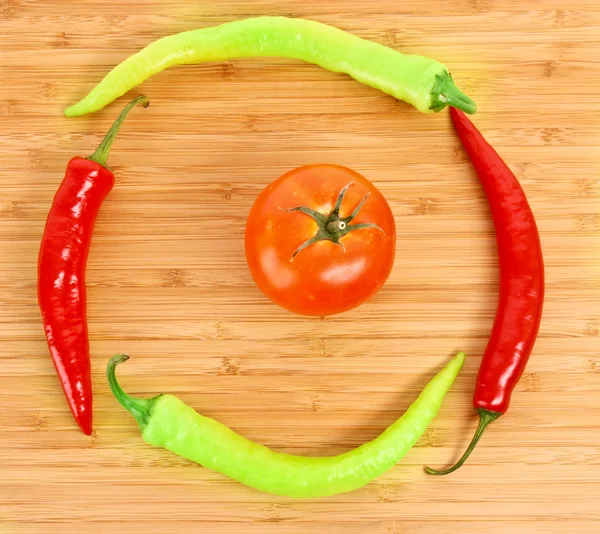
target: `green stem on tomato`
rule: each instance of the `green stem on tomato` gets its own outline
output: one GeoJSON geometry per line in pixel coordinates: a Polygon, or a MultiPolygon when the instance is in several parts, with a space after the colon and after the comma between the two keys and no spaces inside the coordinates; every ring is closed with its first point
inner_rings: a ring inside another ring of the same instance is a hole
{"type": "Polygon", "coordinates": [[[323,214],[305,206],[297,206],[283,211],[297,211],[305,214],[309,216],[317,223],[318,227],[317,233],[298,247],[290,259],[293,260],[297,254],[309,246],[319,241],[329,241],[344,248],[341,238],[350,233],[357,230],[369,228],[374,228],[382,232],[384,232],[379,226],[373,223],[363,223],[352,225],[350,223],[358,214],[363,205],[370,195],[368,194],[364,197],[353,211],[349,217],[340,217],[339,213],[344,197],[352,182],[351,182],[342,189],[337,198],[334,207],[328,215],[323,214]]]}

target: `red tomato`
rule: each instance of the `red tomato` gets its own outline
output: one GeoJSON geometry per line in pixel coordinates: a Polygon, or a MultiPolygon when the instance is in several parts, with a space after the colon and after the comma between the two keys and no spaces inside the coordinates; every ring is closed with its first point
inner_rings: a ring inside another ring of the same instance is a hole
{"type": "Polygon", "coordinates": [[[330,164],[301,166],[288,172],[269,185],[257,198],[248,217],[245,235],[245,249],[247,261],[253,279],[265,295],[283,308],[302,315],[323,316],[340,313],[356,307],[374,295],[386,282],[394,263],[396,234],[394,217],[386,200],[377,188],[363,176],[346,167],[330,164]]]}

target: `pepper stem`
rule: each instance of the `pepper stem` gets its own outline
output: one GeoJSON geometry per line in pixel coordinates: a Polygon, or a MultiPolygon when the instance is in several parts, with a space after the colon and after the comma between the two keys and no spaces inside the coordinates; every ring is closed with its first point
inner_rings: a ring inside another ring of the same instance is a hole
{"type": "Polygon", "coordinates": [[[485,429],[488,425],[502,415],[500,412],[495,412],[483,409],[478,410],[480,419],[478,427],[467,449],[463,455],[455,465],[445,470],[435,470],[426,466],[425,471],[427,474],[440,476],[449,474],[455,471],[463,465],[474,449],[485,429]]]}
{"type": "Polygon", "coordinates": [[[432,92],[432,102],[431,110],[438,111],[447,106],[451,106],[459,109],[469,114],[474,114],[477,110],[477,106],[475,102],[461,91],[456,85],[451,75],[447,73],[444,75],[438,75],[432,92]]]}
{"type": "Polygon", "coordinates": [[[116,378],[116,367],[118,364],[128,360],[130,356],[123,354],[119,354],[110,359],[107,366],[107,376],[110,388],[113,394],[117,400],[126,410],[130,412],[139,425],[141,430],[143,430],[149,419],[153,405],[161,395],[148,399],[138,399],[130,397],[121,387],[116,378]]]}
{"type": "Polygon", "coordinates": [[[126,116],[133,107],[139,103],[142,103],[144,108],[149,107],[149,99],[144,95],[140,95],[127,104],[115,121],[109,130],[99,146],[96,150],[88,159],[92,160],[105,167],[110,149],[119,130],[126,116]]]}

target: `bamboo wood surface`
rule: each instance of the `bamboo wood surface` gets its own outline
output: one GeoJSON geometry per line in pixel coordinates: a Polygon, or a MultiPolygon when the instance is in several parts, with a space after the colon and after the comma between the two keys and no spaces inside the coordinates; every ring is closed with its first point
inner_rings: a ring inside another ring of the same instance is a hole
{"type": "Polygon", "coordinates": [[[600,3],[596,0],[395,0],[326,2],[138,0],[126,1],[0,0],[0,532],[4,534],[108,532],[262,534],[600,533],[600,276],[600,3]],[[452,129],[447,111],[428,116],[352,80],[300,62],[281,59],[254,59],[172,68],[98,113],[78,119],[64,119],[61,111],[84,95],[108,69],[156,37],[262,13],[314,18],[404,51],[432,56],[448,65],[458,83],[480,106],[473,120],[517,173],[538,219],[546,264],[547,296],[539,340],[508,413],[490,427],[469,462],[456,474],[441,479],[423,474],[423,465],[439,467],[452,463],[467,445],[476,424],[471,399],[475,377],[491,326],[498,294],[494,233],[484,195],[452,129]],[[389,282],[371,301],[351,312],[323,320],[297,317],[270,304],[254,285],[245,264],[243,245],[245,217],[261,188],[298,164],[337,162],[361,172],[381,189],[395,213],[398,234],[397,259],[389,282]],[[103,373],[108,357],[121,351],[133,358],[119,370],[124,388],[141,397],[167,391],[250,438],[282,451],[314,455],[340,453],[373,438],[402,413],[426,382],[459,349],[469,356],[436,421],[400,464],[364,489],[335,498],[301,501],[266,496],[144,443],[133,420],[110,395],[103,373]],[[88,310],[94,386],[95,434],[89,439],[76,430],[46,348],[36,298],[37,252],[46,214],[70,156],[91,154],[123,104],[142,91],[150,97],[151,108],[131,112],[109,157],[117,182],[98,218],[88,266],[88,310]]]}

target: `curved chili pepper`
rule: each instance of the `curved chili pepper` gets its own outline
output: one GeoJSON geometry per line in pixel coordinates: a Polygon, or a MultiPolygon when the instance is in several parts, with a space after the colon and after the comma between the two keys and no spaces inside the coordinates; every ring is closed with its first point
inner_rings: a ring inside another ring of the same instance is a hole
{"type": "Polygon", "coordinates": [[[457,107],[471,113],[476,113],[476,104],[458,89],[446,67],[438,61],[424,56],[403,54],[391,48],[359,37],[332,26],[301,18],[262,16],[224,23],[219,25],[166,36],[151,43],[116,66],[80,101],[65,110],[67,116],[81,115],[97,111],[145,80],[171,66],[252,57],[282,57],[296,59],[318,65],[330,71],[345,73],[358,81],[409,103],[423,113],[437,112],[449,105],[457,107]]]}
{"type": "Polygon", "coordinates": [[[470,455],[487,426],[507,411],[512,393],[523,373],[537,337],[542,314],[544,295],[544,266],[539,235],[535,220],[522,187],[511,170],[462,111],[451,108],[451,116],[458,134],[468,154],[482,184],[489,203],[495,228],[500,270],[500,282],[499,301],[492,332],[481,363],[474,394],[474,407],[479,412],[480,421],[472,441],[464,454],[454,466],[443,471],[426,468],[427,474],[442,475],[451,473],[460,467],[470,455]]]}
{"type": "Polygon", "coordinates": [[[306,457],[277,452],[238,434],[218,421],[201,415],[173,395],[161,394],[149,399],[135,399],[126,394],[118,383],[115,374],[116,366],[128,359],[128,355],[117,355],[110,359],[107,366],[107,377],[112,392],[118,401],[137,421],[144,440],[151,445],[165,448],[180,456],[223,474],[248,486],[267,493],[298,498],[327,496],[348,492],[362,487],[394,466],[417,441],[437,414],[442,402],[464,363],[465,354],[460,352],[427,384],[418,397],[404,414],[375,439],[345,453],[328,457],[306,457]]]}
{"type": "Polygon", "coordinates": [[[47,218],[38,258],[38,300],[48,346],[70,408],[81,430],[87,435],[92,434],[92,391],[86,309],[85,270],[95,221],[102,203],[114,185],[114,173],[105,166],[109,150],[122,123],[130,109],[140,102],[146,107],[150,104],[145,96],[139,96],[130,102],[123,110],[96,151],[87,158],[76,156],[70,160],[63,180],[56,193],[47,218]]]}

